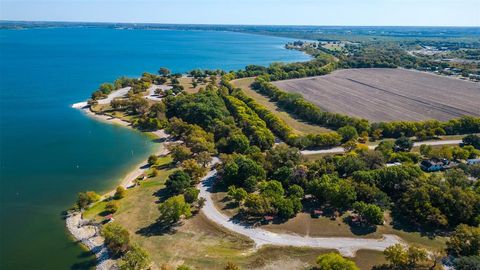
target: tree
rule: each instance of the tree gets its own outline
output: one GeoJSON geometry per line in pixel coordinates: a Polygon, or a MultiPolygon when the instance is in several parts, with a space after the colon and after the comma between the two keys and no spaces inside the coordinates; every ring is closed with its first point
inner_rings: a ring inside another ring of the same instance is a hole
{"type": "Polygon", "coordinates": [[[189,148],[182,144],[177,144],[179,145],[175,145],[169,149],[174,162],[181,162],[188,159],[192,156],[192,152],[189,148]]]}
{"type": "Polygon", "coordinates": [[[87,192],[82,192],[78,193],[77,203],[76,201],[76,203],[79,209],[84,209],[90,205],[91,204],[98,201],[101,197],[100,195],[93,191],[85,191],[87,192]]]}
{"type": "Polygon", "coordinates": [[[245,156],[238,155],[232,160],[225,163],[222,170],[222,177],[224,182],[228,185],[235,185],[240,187],[244,187],[249,192],[253,191],[256,187],[257,182],[262,180],[266,178],[266,173],[262,166],[261,166],[251,159],[245,156]]]}
{"type": "Polygon", "coordinates": [[[455,260],[455,264],[454,262],[455,268],[457,270],[480,270],[480,256],[467,256],[465,257],[461,257],[455,260]]]}
{"type": "Polygon", "coordinates": [[[148,164],[151,166],[156,164],[158,160],[158,156],[156,155],[150,155],[148,158],[148,164]]]}
{"type": "Polygon", "coordinates": [[[192,180],[190,176],[186,172],[182,171],[178,170],[180,171],[176,171],[169,176],[166,182],[166,186],[173,194],[177,194],[182,193],[189,187],[192,185],[192,180]]]}
{"type": "Polygon", "coordinates": [[[225,270],[240,270],[240,267],[233,263],[232,262],[228,262],[224,269],[225,270]]]}
{"type": "Polygon", "coordinates": [[[472,145],[475,149],[479,149],[480,151],[480,136],[472,134],[465,136],[462,140],[463,144],[466,145],[472,145]]]}
{"type": "Polygon", "coordinates": [[[176,195],[178,196],[171,197],[164,202],[159,205],[159,209],[160,213],[159,221],[164,224],[170,225],[175,223],[179,221],[182,216],[188,219],[191,215],[190,205],[186,203],[183,195],[176,195]]]}
{"type": "Polygon", "coordinates": [[[196,188],[192,187],[188,188],[187,188],[184,193],[184,197],[186,202],[191,204],[191,203],[195,202],[198,198],[198,196],[200,192],[200,190],[196,188]]]}
{"type": "Polygon", "coordinates": [[[352,140],[356,140],[358,138],[358,134],[356,129],[352,126],[345,126],[340,128],[336,131],[342,136],[342,141],[345,142],[352,140]]]}
{"type": "Polygon", "coordinates": [[[192,179],[197,182],[198,181],[206,174],[206,168],[197,163],[198,162],[194,159],[189,159],[182,162],[182,165],[184,172],[188,174],[191,178],[192,179]]]}
{"type": "Polygon", "coordinates": [[[204,151],[199,153],[195,156],[195,160],[204,167],[208,167],[207,166],[211,161],[211,154],[208,152],[204,151]]]}
{"type": "Polygon", "coordinates": [[[129,250],[121,259],[119,263],[119,266],[120,270],[140,270],[149,269],[151,262],[150,258],[147,252],[143,249],[137,245],[132,245],[129,250]]]}
{"type": "Polygon", "coordinates": [[[383,224],[383,212],[380,207],[376,206],[378,205],[363,203],[365,202],[356,202],[352,205],[355,210],[368,224],[373,225],[379,225],[383,224]]]}
{"type": "Polygon", "coordinates": [[[106,205],[105,207],[105,211],[111,214],[113,214],[113,213],[117,212],[118,208],[119,207],[117,202],[115,201],[109,201],[106,205]]]}
{"type": "Polygon", "coordinates": [[[317,259],[317,264],[316,269],[321,270],[359,270],[359,269],[355,264],[354,262],[348,259],[344,258],[340,255],[336,253],[326,253],[328,254],[320,255],[317,259]]]}
{"type": "Polygon", "coordinates": [[[273,171],[281,167],[293,167],[299,164],[301,160],[301,154],[298,148],[290,147],[285,144],[281,144],[274,147],[266,152],[266,166],[269,170],[273,171]]]}
{"type": "Polygon", "coordinates": [[[408,152],[413,148],[413,141],[410,139],[404,136],[401,137],[395,140],[395,147],[397,151],[408,152]]]}
{"type": "Polygon", "coordinates": [[[236,188],[234,185],[230,186],[229,185],[227,195],[232,199],[239,204],[242,204],[243,202],[246,198],[248,194],[243,188],[236,188]]]}
{"type": "Polygon", "coordinates": [[[126,189],[122,186],[118,186],[116,189],[114,196],[114,198],[118,200],[124,198],[126,194],[126,189]]]}
{"type": "Polygon", "coordinates": [[[400,244],[396,244],[391,246],[384,250],[385,257],[390,264],[395,269],[415,269],[421,265],[432,265],[432,263],[429,259],[428,252],[424,249],[411,246],[405,247],[400,244]]]}
{"type": "Polygon", "coordinates": [[[167,76],[170,75],[171,71],[168,68],[162,67],[158,70],[159,75],[163,76],[167,76]]]}
{"type": "Polygon", "coordinates": [[[462,224],[457,226],[453,234],[447,242],[447,249],[449,254],[455,256],[480,256],[480,227],[473,227],[466,225],[462,224]]]}
{"type": "Polygon", "coordinates": [[[128,231],[120,225],[116,223],[109,223],[102,227],[101,233],[105,240],[105,243],[110,252],[115,256],[123,255],[129,249],[130,245],[130,236],[128,231]]]}
{"type": "Polygon", "coordinates": [[[288,197],[294,198],[303,199],[304,195],[304,191],[302,187],[298,185],[294,184],[290,186],[289,185],[287,192],[288,197]]]}

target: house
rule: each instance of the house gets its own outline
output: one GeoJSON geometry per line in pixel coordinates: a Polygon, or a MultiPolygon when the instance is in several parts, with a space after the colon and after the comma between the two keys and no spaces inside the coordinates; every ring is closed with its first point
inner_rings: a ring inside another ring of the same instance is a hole
{"type": "Polygon", "coordinates": [[[316,209],[312,211],[312,217],[317,218],[319,218],[323,213],[323,211],[318,209],[316,209]]]}
{"type": "Polygon", "coordinates": [[[480,159],[468,159],[467,162],[468,165],[480,164],[480,159]]]}
{"type": "Polygon", "coordinates": [[[267,215],[263,217],[262,224],[270,224],[274,219],[274,217],[272,216],[267,215]]]}
{"type": "Polygon", "coordinates": [[[449,161],[445,159],[439,160],[441,159],[432,159],[428,160],[423,160],[420,165],[421,169],[427,172],[433,172],[443,170],[449,168],[449,161]]]}

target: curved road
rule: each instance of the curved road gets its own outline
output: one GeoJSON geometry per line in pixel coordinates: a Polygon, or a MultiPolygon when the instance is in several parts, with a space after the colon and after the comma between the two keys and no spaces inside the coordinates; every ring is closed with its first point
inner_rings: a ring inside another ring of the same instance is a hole
{"type": "Polygon", "coordinates": [[[202,180],[198,186],[200,190],[199,197],[204,197],[206,201],[202,210],[208,219],[234,232],[245,236],[253,240],[257,248],[263,245],[292,246],[299,247],[307,247],[329,249],[336,249],[344,256],[354,257],[357,250],[364,249],[382,251],[390,245],[403,242],[397,235],[385,235],[380,239],[353,238],[341,237],[315,237],[301,236],[289,234],[281,234],[270,232],[260,228],[247,227],[236,222],[219,211],[215,206],[211,197],[210,191],[212,187],[217,171],[212,169],[202,180]]]}
{"type": "MultiPolygon", "coordinates": [[[[340,147],[336,147],[334,148],[319,150],[305,150],[300,152],[304,155],[325,154],[339,153],[343,153],[344,152],[344,148],[340,147]]],[[[415,142],[413,146],[416,147],[423,145],[429,145],[433,146],[438,145],[451,145],[458,144],[462,143],[462,140],[442,140],[438,141],[431,141],[419,142],[415,142]]],[[[371,145],[367,147],[372,150],[376,148],[379,145],[371,145]]]]}

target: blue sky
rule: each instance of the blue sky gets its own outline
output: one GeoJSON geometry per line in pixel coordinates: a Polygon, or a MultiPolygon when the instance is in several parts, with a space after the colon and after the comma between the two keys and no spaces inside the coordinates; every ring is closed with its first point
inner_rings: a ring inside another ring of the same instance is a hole
{"type": "Polygon", "coordinates": [[[0,19],[5,20],[83,21],[106,22],[136,22],[169,23],[222,24],[265,24],[288,25],[393,25],[456,26],[480,26],[480,0],[342,0],[210,0],[34,0],[0,0],[0,19]]]}

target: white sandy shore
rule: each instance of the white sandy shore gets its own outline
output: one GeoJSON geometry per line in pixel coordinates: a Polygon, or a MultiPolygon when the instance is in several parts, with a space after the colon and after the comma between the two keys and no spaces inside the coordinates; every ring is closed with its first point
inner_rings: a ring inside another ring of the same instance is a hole
{"type": "MultiPolygon", "coordinates": [[[[94,225],[88,224],[88,221],[82,218],[82,213],[78,211],[71,213],[66,217],[66,227],[73,237],[87,247],[91,252],[95,254],[97,261],[96,270],[109,270],[118,269],[114,260],[111,259],[104,244],[104,239],[99,234],[99,228],[94,225]]],[[[113,124],[117,124],[123,126],[131,128],[131,124],[123,120],[109,116],[96,114],[90,110],[90,106],[86,102],[72,104],[72,108],[76,108],[81,110],[91,117],[97,120],[113,124]]],[[[123,178],[119,185],[125,188],[129,188],[134,186],[135,180],[149,169],[149,163],[145,160],[139,164],[123,178]]],[[[158,155],[164,155],[168,154],[168,151],[162,142],[153,154],[158,155]]],[[[156,138],[166,140],[169,136],[162,130],[151,132],[156,138]]],[[[115,189],[102,195],[102,200],[114,195],[115,189]]]]}
{"type": "Polygon", "coordinates": [[[92,225],[88,225],[87,221],[83,219],[81,213],[75,212],[66,217],[66,227],[76,240],[81,242],[85,246],[96,256],[97,263],[96,270],[106,270],[117,269],[115,265],[115,261],[110,258],[108,251],[104,243],[104,238],[99,234],[98,227],[92,225]]]}

